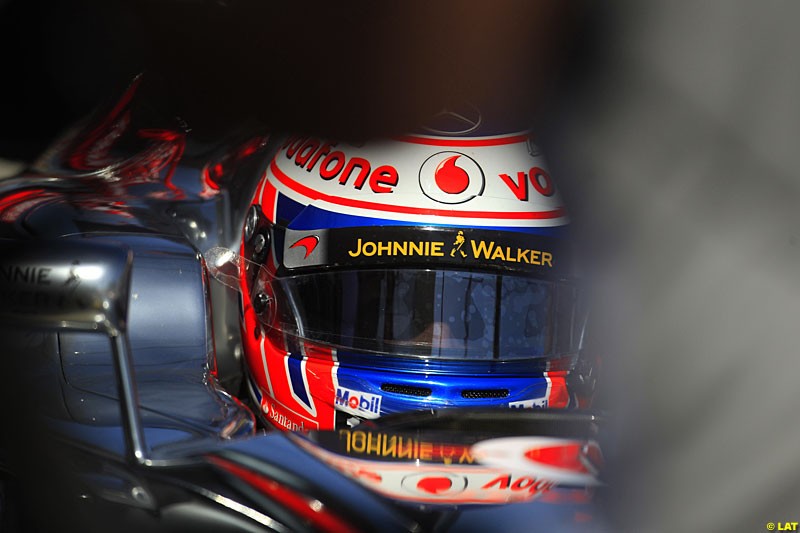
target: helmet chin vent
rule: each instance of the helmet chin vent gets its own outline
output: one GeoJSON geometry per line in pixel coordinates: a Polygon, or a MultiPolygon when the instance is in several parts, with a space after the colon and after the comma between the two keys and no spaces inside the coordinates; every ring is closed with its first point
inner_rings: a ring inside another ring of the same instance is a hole
{"type": "Polygon", "coordinates": [[[463,398],[470,399],[490,399],[505,398],[509,396],[509,389],[495,389],[473,390],[464,389],[461,394],[463,398]]]}
{"type": "Polygon", "coordinates": [[[418,387],[406,385],[384,383],[381,386],[381,391],[399,394],[420,397],[426,397],[432,395],[432,389],[424,387],[418,387]]]}

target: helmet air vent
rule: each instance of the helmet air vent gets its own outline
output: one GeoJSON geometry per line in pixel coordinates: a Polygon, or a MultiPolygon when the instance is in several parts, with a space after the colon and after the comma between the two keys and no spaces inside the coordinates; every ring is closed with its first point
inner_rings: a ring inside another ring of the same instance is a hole
{"type": "Polygon", "coordinates": [[[405,395],[421,397],[426,397],[432,395],[432,389],[425,387],[421,387],[397,384],[385,383],[381,385],[381,391],[405,395]]]}
{"type": "Polygon", "coordinates": [[[480,390],[470,389],[472,390],[464,389],[461,394],[463,398],[470,399],[488,399],[505,398],[509,396],[509,389],[488,389],[480,390]]]}

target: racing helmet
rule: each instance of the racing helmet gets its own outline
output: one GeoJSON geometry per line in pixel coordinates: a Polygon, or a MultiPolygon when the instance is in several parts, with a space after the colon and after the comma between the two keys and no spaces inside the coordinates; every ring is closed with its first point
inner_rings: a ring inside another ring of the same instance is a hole
{"type": "Polygon", "coordinates": [[[289,136],[277,149],[255,191],[242,233],[239,279],[242,301],[242,329],[246,387],[263,420],[281,429],[308,431],[348,427],[389,414],[412,410],[451,407],[564,408],[576,405],[577,396],[570,391],[570,374],[576,372],[585,328],[583,293],[576,279],[567,233],[568,218],[557,187],[538,148],[527,132],[493,135],[424,133],[353,144],[301,135],[289,136]]]}

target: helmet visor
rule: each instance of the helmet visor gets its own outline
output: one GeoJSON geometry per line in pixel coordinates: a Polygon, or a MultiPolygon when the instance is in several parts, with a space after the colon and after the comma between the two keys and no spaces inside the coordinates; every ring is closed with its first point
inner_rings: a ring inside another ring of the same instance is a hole
{"type": "Polygon", "coordinates": [[[576,353],[583,328],[583,321],[578,309],[579,290],[574,286],[566,283],[505,274],[417,269],[386,269],[382,270],[338,271],[274,278],[270,284],[277,304],[271,325],[279,328],[285,333],[309,340],[359,352],[448,359],[485,359],[498,360],[540,358],[576,353]]]}

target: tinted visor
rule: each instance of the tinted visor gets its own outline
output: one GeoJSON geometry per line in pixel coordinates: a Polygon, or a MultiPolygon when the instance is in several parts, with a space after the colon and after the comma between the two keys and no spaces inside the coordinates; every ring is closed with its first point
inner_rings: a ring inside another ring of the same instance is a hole
{"type": "Polygon", "coordinates": [[[436,271],[421,269],[394,269],[389,270],[337,271],[272,279],[270,284],[277,303],[273,324],[284,332],[305,339],[359,352],[451,359],[492,359],[497,360],[539,358],[575,353],[579,344],[584,322],[578,309],[578,289],[569,284],[514,275],[453,271],[436,271]]]}

